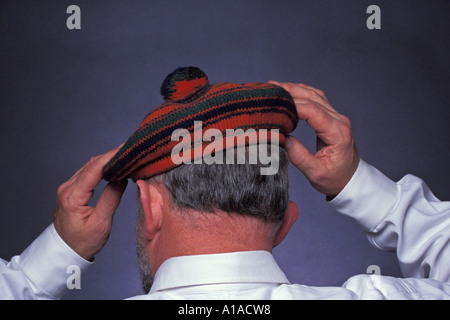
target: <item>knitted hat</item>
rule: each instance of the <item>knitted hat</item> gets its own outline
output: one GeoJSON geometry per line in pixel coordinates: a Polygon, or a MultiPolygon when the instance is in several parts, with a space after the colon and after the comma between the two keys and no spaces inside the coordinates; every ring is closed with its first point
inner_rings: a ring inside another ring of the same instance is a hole
{"type": "MultiPolygon", "coordinates": [[[[253,129],[257,131],[261,129],[279,129],[279,142],[282,147],[285,142],[285,135],[293,131],[297,125],[298,119],[295,105],[289,93],[280,87],[265,83],[249,83],[243,84],[227,83],[209,84],[208,78],[203,71],[195,67],[186,67],[177,69],[166,77],[160,91],[166,103],[156,108],[147,115],[134,133],[109,162],[103,168],[103,178],[109,181],[115,181],[130,177],[134,181],[151,177],[170,170],[180,165],[173,162],[171,156],[172,149],[180,142],[171,140],[173,132],[178,129],[186,129],[194,138],[194,121],[201,121],[201,127],[202,133],[212,128],[217,129],[225,135],[227,129],[253,129]]],[[[202,141],[201,147],[205,148],[211,141],[202,141]]],[[[268,134],[267,140],[270,141],[272,135],[268,134]]],[[[194,139],[192,139],[192,148],[194,148],[194,139]]],[[[191,154],[193,161],[195,152],[191,154]]]]}

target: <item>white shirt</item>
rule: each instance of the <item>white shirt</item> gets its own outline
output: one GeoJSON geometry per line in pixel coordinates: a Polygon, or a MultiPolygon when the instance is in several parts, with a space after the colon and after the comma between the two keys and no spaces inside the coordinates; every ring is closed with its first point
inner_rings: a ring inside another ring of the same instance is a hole
{"type": "MultiPolygon", "coordinates": [[[[369,241],[375,246],[384,250],[396,250],[400,266],[405,278],[398,278],[364,274],[351,277],[340,287],[316,287],[290,283],[270,253],[265,251],[254,251],[177,257],[166,260],[157,271],[152,288],[148,295],[140,295],[130,299],[450,299],[450,203],[440,201],[434,197],[423,181],[409,174],[397,183],[392,182],[376,169],[361,160],[357,170],[347,186],[329,204],[338,211],[357,220],[368,235],[369,241]]],[[[80,257],[60,239],[52,224],[19,256],[15,256],[9,263],[0,259],[0,299],[59,299],[67,288],[67,266],[77,265],[83,273],[91,264],[80,257]]]]}

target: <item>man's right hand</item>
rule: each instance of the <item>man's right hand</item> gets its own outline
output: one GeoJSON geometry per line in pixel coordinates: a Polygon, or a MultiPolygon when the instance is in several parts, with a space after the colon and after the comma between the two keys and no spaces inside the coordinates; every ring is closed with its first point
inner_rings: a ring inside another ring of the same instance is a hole
{"type": "Polygon", "coordinates": [[[290,160],[307,178],[315,189],[326,195],[330,199],[336,196],[345,186],[349,181],[358,167],[359,159],[353,136],[350,120],[345,116],[338,113],[331,105],[322,91],[303,84],[281,83],[270,81],[270,83],[281,86],[290,93],[296,105],[299,119],[306,121],[310,127],[314,129],[317,135],[317,152],[313,155],[296,137],[288,136],[286,147],[290,160]]]}
{"type": "Polygon", "coordinates": [[[127,185],[127,180],[122,180],[118,182],[111,182],[106,185],[99,198],[95,207],[89,206],[89,202],[93,195],[95,189],[102,179],[101,169],[111,159],[118,149],[118,147],[102,155],[93,157],[68,180],[60,186],[57,191],[57,199],[54,224],[56,230],[62,239],[76,252],[82,257],[87,260],[92,260],[97,253],[102,249],[108,239],[112,227],[113,217],[116,210],[120,202],[121,197],[127,185]]]}

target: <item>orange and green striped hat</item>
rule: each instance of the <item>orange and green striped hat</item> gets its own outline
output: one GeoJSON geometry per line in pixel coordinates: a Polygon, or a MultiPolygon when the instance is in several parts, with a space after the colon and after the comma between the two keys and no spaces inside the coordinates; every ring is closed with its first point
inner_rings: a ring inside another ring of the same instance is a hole
{"type": "MultiPolygon", "coordinates": [[[[294,130],[298,121],[297,111],[293,100],[289,93],[281,87],[265,83],[250,83],[240,84],[224,82],[211,85],[205,73],[197,67],[180,67],[167,76],[162,85],[161,90],[165,103],[150,112],[132,135],[104,167],[102,172],[104,180],[113,181],[130,178],[134,181],[148,178],[170,170],[180,165],[173,162],[171,156],[172,149],[180,142],[172,140],[172,133],[178,129],[185,129],[194,137],[194,121],[201,121],[203,134],[207,129],[219,129],[225,136],[227,129],[253,129],[257,131],[261,129],[278,129],[280,146],[284,145],[286,135],[294,130]]],[[[201,147],[205,148],[211,141],[202,141],[201,147]]],[[[192,139],[192,149],[194,149],[194,139],[192,139]]],[[[267,142],[272,138],[269,134],[267,142]]]]}

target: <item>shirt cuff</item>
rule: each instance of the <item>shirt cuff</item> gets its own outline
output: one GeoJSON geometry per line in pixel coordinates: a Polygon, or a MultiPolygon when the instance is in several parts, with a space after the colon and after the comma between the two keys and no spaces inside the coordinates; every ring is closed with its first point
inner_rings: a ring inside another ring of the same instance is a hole
{"type": "Polygon", "coordinates": [[[383,220],[393,207],[395,203],[397,195],[397,187],[396,183],[389,179],[382,173],[372,166],[360,159],[358,167],[352,178],[345,187],[335,198],[328,202],[330,206],[339,212],[356,220],[362,227],[365,231],[369,231],[377,226],[383,220]]]}
{"type": "Polygon", "coordinates": [[[73,274],[74,270],[82,272],[94,263],[84,259],[66,244],[58,234],[52,222],[42,233],[20,256],[18,262],[26,276],[32,284],[48,294],[50,299],[57,299],[61,298],[68,288],[67,283],[68,278],[73,274]]]}

